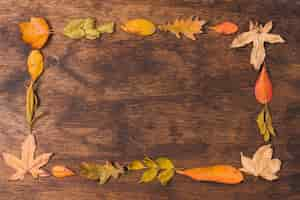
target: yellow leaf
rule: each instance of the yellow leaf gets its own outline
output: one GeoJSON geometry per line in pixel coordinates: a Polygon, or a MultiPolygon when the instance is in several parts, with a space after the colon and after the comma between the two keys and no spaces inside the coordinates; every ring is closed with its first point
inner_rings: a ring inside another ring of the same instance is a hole
{"type": "Polygon", "coordinates": [[[50,33],[49,31],[49,27],[45,19],[37,17],[31,17],[29,22],[21,22],[19,25],[20,30],[22,34],[22,38],[24,42],[29,44],[33,47],[31,48],[39,49],[43,47],[47,41],[50,33]]]}
{"type": "Polygon", "coordinates": [[[33,87],[33,83],[32,81],[27,89],[26,96],[26,119],[30,126],[32,125],[32,120],[33,122],[34,115],[36,108],[38,101],[37,103],[37,98],[34,92],[33,87]]]}
{"type": "Polygon", "coordinates": [[[131,33],[142,36],[147,36],[151,35],[155,33],[156,29],[155,25],[150,21],[145,19],[132,19],[134,20],[130,20],[123,25],[121,27],[122,30],[126,32],[131,33]]]}
{"type": "Polygon", "coordinates": [[[51,171],[52,175],[58,178],[62,178],[71,176],[75,175],[75,173],[66,167],[61,165],[57,165],[51,168],[53,169],[51,171]]]}
{"type": "Polygon", "coordinates": [[[191,18],[185,19],[177,19],[172,23],[168,23],[164,25],[160,25],[158,28],[162,31],[168,31],[176,35],[177,38],[181,38],[181,34],[182,34],[186,37],[192,40],[196,40],[194,34],[197,34],[202,33],[202,26],[207,22],[203,20],[199,20],[199,18],[189,17],[191,18]]]}
{"type": "Polygon", "coordinates": [[[143,174],[141,178],[140,183],[146,183],[151,181],[155,179],[157,175],[159,170],[156,168],[151,168],[149,169],[143,173],[143,174]]]}
{"type": "Polygon", "coordinates": [[[28,71],[31,77],[31,79],[33,82],[37,80],[42,73],[43,71],[44,66],[43,63],[43,57],[40,51],[38,50],[32,50],[28,58],[27,64],[28,66],[28,71]]]}
{"type": "Polygon", "coordinates": [[[145,167],[142,161],[136,160],[134,161],[133,161],[126,167],[130,170],[138,170],[146,168],[145,167]]]}

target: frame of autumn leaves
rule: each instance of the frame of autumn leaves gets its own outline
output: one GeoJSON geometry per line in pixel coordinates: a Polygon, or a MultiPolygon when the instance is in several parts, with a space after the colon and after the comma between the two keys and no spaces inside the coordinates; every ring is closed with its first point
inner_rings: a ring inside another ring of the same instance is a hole
{"type": "MultiPolygon", "coordinates": [[[[273,150],[270,145],[264,145],[257,150],[252,158],[248,158],[241,153],[241,161],[243,168],[237,169],[229,165],[219,165],[187,169],[177,169],[169,158],[161,157],[154,159],[146,157],[142,160],[137,160],[133,161],[127,165],[121,165],[115,162],[107,162],[104,164],[82,163],[80,173],[85,178],[99,181],[100,184],[104,184],[111,178],[117,178],[128,171],[145,170],[139,182],[147,183],[156,179],[163,185],[166,185],[172,178],[176,174],[187,176],[198,181],[209,181],[228,184],[237,184],[244,180],[241,171],[256,176],[258,176],[271,181],[279,178],[276,174],[280,169],[281,163],[280,159],[272,159],[273,150]]],[[[43,57],[41,51],[47,41],[51,32],[45,19],[38,17],[32,17],[29,22],[23,22],[18,25],[20,29],[23,41],[28,44],[33,48],[27,60],[28,70],[31,79],[26,92],[26,119],[28,123],[30,132],[21,146],[21,159],[9,153],[3,153],[3,158],[6,164],[15,170],[15,173],[8,179],[13,180],[23,180],[27,173],[31,174],[34,178],[45,177],[52,175],[58,178],[62,178],[75,175],[75,173],[64,165],[57,165],[52,167],[51,174],[41,168],[46,165],[53,154],[51,153],[45,153],[35,157],[36,143],[35,137],[32,133],[33,124],[37,119],[36,112],[39,103],[37,96],[37,82],[44,70],[44,66],[43,57]]],[[[283,43],[284,41],[280,35],[270,33],[273,25],[271,21],[263,25],[249,21],[249,31],[240,34],[232,41],[231,48],[238,48],[252,43],[253,47],[250,58],[250,63],[259,74],[255,87],[255,96],[257,100],[263,107],[257,118],[257,124],[260,132],[266,142],[270,141],[270,136],[276,136],[272,123],[271,115],[267,105],[272,100],[272,85],[266,68],[265,61],[266,54],[264,46],[265,43],[283,43]]],[[[195,34],[202,33],[202,28],[207,22],[196,17],[191,17],[184,19],[177,19],[172,22],[157,26],[147,19],[136,19],[130,20],[121,26],[121,29],[126,32],[144,37],[154,34],[157,30],[170,32],[180,39],[183,36],[192,40],[196,40],[195,34]]],[[[91,40],[98,39],[104,33],[110,34],[114,32],[115,23],[111,22],[96,26],[96,20],[92,18],[73,19],[65,26],[63,34],[67,37],[73,39],[87,39],[91,40]]],[[[224,35],[235,34],[239,29],[237,25],[229,21],[226,21],[210,27],[208,29],[224,35]]]]}

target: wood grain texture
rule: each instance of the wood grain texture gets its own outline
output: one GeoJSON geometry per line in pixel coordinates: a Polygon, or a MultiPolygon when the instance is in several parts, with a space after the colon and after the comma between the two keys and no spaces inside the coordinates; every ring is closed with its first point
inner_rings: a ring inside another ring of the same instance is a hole
{"type": "Polygon", "coordinates": [[[249,19],[265,22],[272,19],[275,26],[272,32],[279,33],[287,40],[287,44],[267,45],[267,64],[270,70],[274,88],[274,97],[270,106],[278,136],[272,142],[275,149],[275,156],[283,160],[283,167],[280,173],[281,179],[273,183],[250,177],[242,184],[234,186],[195,182],[177,175],[168,187],[162,187],[156,182],[145,185],[136,184],[140,174],[130,174],[103,186],[78,177],[72,177],[61,180],[46,178],[36,181],[27,176],[24,182],[8,182],[7,177],[13,171],[0,160],[0,200],[47,200],[55,199],[74,200],[87,200],[100,199],[109,200],[138,199],[151,200],[166,199],[177,200],[201,199],[246,200],[267,199],[280,200],[284,199],[295,200],[300,199],[300,138],[300,97],[299,93],[300,83],[300,0],[162,0],[112,0],[108,1],[92,0],[50,0],[46,1],[32,0],[6,0],[0,2],[0,150],[18,154],[20,145],[28,133],[28,128],[25,122],[25,90],[24,85],[28,78],[26,70],[26,59],[30,50],[21,40],[17,25],[21,21],[28,20],[30,16],[43,16],[49,21],[55,33],[43,51],[46,69],[40,82],[39,94],[42,101],[39,112],[46,114],[35,126],[35,132],[38,142],[39,152],[57,152],[47,169],[56,164],[65,164],[76,170],[81,161],[103,162],[107,160],[115,160],[125,163],[134,159],[141,159],[144,154],[154,156],[168,156],[173,159],[177,167],[193,167],[224,163],[240,167],[240,151],[250,156],[263,142],[256,126],[255,119],[262,106],[255,101],[253,89],[257,74],[249,63],[251,46],[230,51],[229,46],[234,36],[221,36],[209,31],[199,36],[195,42],[187,39],[177,40],[173,34],[161,33],[145,38],[136,37],[122,32],[118,26],[115,34],[103,36],[100,40],[92,41],[79,40],[75,41],[65,38],[61,33],[66,22],[71,18],[91,16],[96,17],[99,23],[113,20],[119,25],[129,19],[136,17],[145,17],[159,24],[180,16],[197,15],[213,24],[227,20],[238,23],[242,32],[248,30],[249,19]]]}

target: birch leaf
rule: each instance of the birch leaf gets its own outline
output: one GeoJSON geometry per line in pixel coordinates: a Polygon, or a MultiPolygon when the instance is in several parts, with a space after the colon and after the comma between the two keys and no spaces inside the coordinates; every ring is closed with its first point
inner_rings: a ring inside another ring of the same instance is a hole
{"type": "Polygon", "coordinates": [[[38,50],[33,50],[29,55],[27,62],[28,67],[28,71],[31,77],[31,79],[34,83],[37,80],[42,73],[44,68],[43,61],[43,57],[40,51],[38,50]]]}
{"type": "Polygon", "coordinates": [[[133,19],[128,21],[123,25],[121,27],[122,30],[128,33],[137,34],[135,35],[144,36],[149,36],[155,33],[156,29],[155,25],[150,21],[145,19],[139,18],[135,19],[133,19]]]}
{"type": "Polygon", "coordinates": [[[273,150],[270,145],[263,145],[256,151],[252,159],[245,156],[241,152],[241,159],[242,167],[240,170],[248,174],[255,176],[259,176],[267,180],[271,181],[279,178],[276,174],[280,169],[281,165],[281,161],[278,159],[272,159],[273,150]]]}
{"type": "Polygon", "coordinates": [[[48,176],[48,173],[41,169],[40,168],[44,166],[48,163],[50,158],[52,155],[52,153],[48,153],[44,154],[41,155],[36,158],[34,158],[34,154],[36,149],[36,142],[34,136],[30,133],[25,140],[22,145],[22,157],[23,158],[19,159],[13,155],[8,153],[2,153],[5,163],[9,166],[16,170],[15,174],[10,177],[10,180],[23,180],[26,173],[29,173],[35,178],[48,176]]]}

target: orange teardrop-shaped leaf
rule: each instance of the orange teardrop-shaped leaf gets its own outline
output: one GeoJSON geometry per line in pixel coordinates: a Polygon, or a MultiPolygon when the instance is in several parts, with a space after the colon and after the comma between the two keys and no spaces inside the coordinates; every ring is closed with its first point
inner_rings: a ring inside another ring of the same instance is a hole
{"type": "Polygon", "coordinates": [[[29,44],[35,49],[39,49],[43,47],[47,41],[50,33],[49,32],[49,27],[45,19],[37,17],[31,17],[29,22],[21,22],[19,25],[20,31],[22,35],[22,38],[24,42],[29,44]]]}
{"type": "Polygon", "coordinates": [[[212,27],[209,28],[215,31],[215,32],[227,35],[233,34],[237,32],[239,28],[238,27],[236,24],[228,21],[226,21],[224,22],[212,27]]]}
{"type": "Polygon", "coordinates": [[[58,165],[54,166],[51,170],[51,172],[54,177],[61,178],[72,176],[76,175],[75,174],[75,173],[66,167],[62,165],[58,165]]]}
{"type": "Polygon", "coordinates": [[[265,64],[264,64],[258,78],[256,82],[255,89],[255,96],[258,102],[262,104],[266,104],[270,102],[272,98],[272,84],[267,71],[266,68],[265,64]]]}
{"type": "Polygon", "coordinates": [[[33,82],[37,80],[42,73],[43,71],[44,66],[43,65],[43,57],[40,51],[38,50],[32,50],[30,54],[27,61],[28,69],[28,71],[30,75],[33,82]]]}

